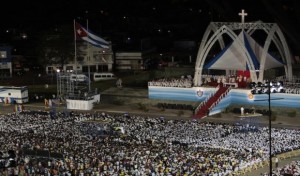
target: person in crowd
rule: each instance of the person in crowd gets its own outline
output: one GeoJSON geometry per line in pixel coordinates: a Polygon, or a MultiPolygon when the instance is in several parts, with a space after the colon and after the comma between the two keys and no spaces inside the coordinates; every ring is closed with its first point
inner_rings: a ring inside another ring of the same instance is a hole
{"type": "Polygon", "coordinates": [[[240,109],[241,113],[241,116],[244,116],[244,107],[242,105],[240,109]]]}
{"type": "Polygon", "coordinates": [[[279,160],[277,156],[275,158],[275,167],[278,168],[279,164],[279,160]]]}

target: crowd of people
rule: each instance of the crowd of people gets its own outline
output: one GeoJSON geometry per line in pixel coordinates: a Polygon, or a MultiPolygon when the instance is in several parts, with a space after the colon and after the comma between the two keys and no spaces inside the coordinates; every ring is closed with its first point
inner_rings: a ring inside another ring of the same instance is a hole
{"type": "Polygon", "coordinates": [[[292,83],[286,82],[285,84],[286,90],[285,88],[285,93],[292,94],[300,94],[300,83],[292,83]]]}
{"type": "Polygon", "coordinates": [[[293,161],[292,163],[288,164],[283,167],[279,168],[276,169],[273,174],[276,176],[285,175],[300,175],[300,161],[293,161]]]}
{"type": "MultiPolygon", "coordinates": [[[[300,174],[300,161],[292,161],[292,162],[282,167],[279,167],[275,169],[273,169],[272,174],[272,175],[277,176],[299,176],[300,174]]],[[[264,173],[263,176],[268,176],[268,173],[264,173]]]]}
{"type": "Polygon", "coordinates": [[[202,75],[201,80],[202,84],[204,85],[208,85],[213,86],[218,85],[222,83],[224,86],[225,84],[232,85],[236,85],[233,87],[240,88],[244,88],[248,86],[248,85],[251,81],[250,77],[239,75],[202,75]]]}
{"type": "MultiPolygon", "coordinates": [[[[229,76],[223,75],[202,75],[201,79],[202,85],[217,86],[215,85],[224,84],[236,84],[235,88],[236,87],[245,88],[250,82],[249,78],[247,77],[233,75],[229,76]]],[[[153,80],[148,82],[148,86],[155,86],[170,87],[174,87],[189,88],[193,86],[193,79],[191,75],[186,75],[188,76],[183,76],[180,78],[164,78],[156,80],[153,80]]]]}
{"type": "MultiPolygon", "coordinates": [[[[237,171],[268,159],[269,155],[268,138],[268,128],[246,124],[224,124],[205,122],[194,120],[167,120],[161,117],[155,118],[138,115],[122,114],[90,113],[66,113],[58,112],[54,115],[48,112],[28,111],[13,113],[0,116],[0,151],[16,151],[16,166],[0,169],[2,175],[79,175],[99,176],[118,175],[152,176],[161,175],[205,175],[209,176],[228,175],[237,171]],[[59,153],[64,157],[50,157],[28,154],[25,150],[42,150],[59,153]]],[[[300,148],[300,130],[279,128],[272,130],[272,155],[293,150],[300,148]]]]}
{"type": "Polygon", "coordinates": [[[183,76],[180,78],[172,78],[170,79],[166,78],[155,80],[153,80],[148,82],[148,86],[154,86],[171,87],[176,87],[187,88],[191,88],[193,84],[193,78],[190,76],[183,76]]]}

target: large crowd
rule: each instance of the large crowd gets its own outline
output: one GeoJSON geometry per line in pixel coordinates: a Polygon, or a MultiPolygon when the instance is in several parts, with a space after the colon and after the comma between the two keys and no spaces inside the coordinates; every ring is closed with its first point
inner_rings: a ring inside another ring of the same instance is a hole
{"type": "MultiPolygon", "coordinates": [[[[249,124],[221,124],[191,120],[167,120],[161,117],[157,118],[126,114],[84,113],[65,113],[59,112],[55,114],[47,112],[35,111],[25,111],[18,113],[13,113],[0,116],[0,151],[4,152],[12,150],[16,152],[16,167],[2,168],[0,175],[19,175],[23,176],[34,175],[87,175],[91,176],[126,175],[142,176],[147,175],[151,176],[164,175],[168,176],[179,175],[204,175],[211,176],[228,175],[237,171],[268,159],[269,155],[268,140],[268,128],[249,124]],[[47,157],[37,154],[33,155],[23,152],[27,150],[44,150],[53,153],[59,153],[63,157],[47,157]]],[[[272,130],[272,155],[293,150],[300,148],[300,130],[279,128],[272,130]]]]}
{"type": "Polygon", "coordinates": [[[285,175],[296,175],[294,176],[300,175],[300,161],[293,161],[293,162],[282,167],[276,169],[273,174],[276,176],[285,175]]]}
{"type": "MultiPolygon", "coordinates": [[[[203,86],[209,85],[210,86],[215,86],[221,83],[226,84],[236,84],[236,87],[245,87],[247,83],[251,83],[249,82],[249,78],[240,76],[233,75],[229,76],[223,75],[202,75],[201,80],[203,86]]],[[[148,86],[153,86],[170,87],[174,87],[189,88],[193,86],[193,78],[190,74],[186,76],[182,76],[179,78],[165,78],[154,80],[148,82],[148,86]]]]}
{"type": "Polygon", "coordinates": [[[180,78],[164,78],[156,80],[153,80],[148,82],[148,86],[153,86],[170,87],[176,87],[187,88],[191,88],[193,85],[193,78],[189,75],[187,76],[183,76],[180,78]]]}
{"type": "Polygon", "coordinates": [[[291,94],[300,94],[300,83],[292,83],[286,82],[285,85],[286,89],[285,92],[291,94]]]}

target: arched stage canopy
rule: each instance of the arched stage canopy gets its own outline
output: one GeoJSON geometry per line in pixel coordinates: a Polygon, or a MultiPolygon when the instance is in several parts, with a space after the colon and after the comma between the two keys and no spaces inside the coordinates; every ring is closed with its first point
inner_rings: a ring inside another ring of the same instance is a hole
{"type": "MultiPolygon", "coordinates": [[[[228,47],[224,48],[218,55],[214,57],[211,61],[204,65],[205,70],[206,69],[233,70],[248,70],[249,66],[247,65],[246,60],[247,59],[243,53],[239,50],[239,45],[236,39],[235,41],[231,43],[228,47]]],[[[244,47],[246,48],[247,52],[249,52],[251,60],[256,70],[259,70],[260,65],[261,61],[261,57],[257,57],[261,55],[263,51],[263,47],[262,47],[248,34],[244,32],[241,32],[238,36],[238,40],[242,41],[243,44],[244,42],[244,47]]],[[[265,69],[269,69],[279,67],[281,67],[285,65],[285,63],[277,58],[272,56],[271,54],[267,53],[265,67],[265,69]]]]}
{"type": "Polygon", "coordinates": [[[284,36],[277,24],[273,23],[264,23],[260,21],[252,23],[244,23],[243,17],[241,23],[231,22],[211,22],[205,32],[200,46],[198,52],[195,67],[194,86],[199,86],[202,84],[201,79],[203,69],[213,69],[226,70],[226,75],[232,70],[249,70],[251,79],[253,82],[264,81],[264,70],[279,67],[284,67],[286,76],[287,79],[292,79],[292,59],[290,51],[284,36]],[[253,34],[257,30],[265,32],[267,35],[263,46],[259,45],[254,39],[253,34]],[[222,51],[206,63],[205,62],[210,51],[217,41],[222,51]],[[268,53],[271,44],[272,42],[277,49],[281,59],[275,57],[268,53]],[[224,35],[228,35],[232,40],[231,44],[225,45],[224,35]]]}

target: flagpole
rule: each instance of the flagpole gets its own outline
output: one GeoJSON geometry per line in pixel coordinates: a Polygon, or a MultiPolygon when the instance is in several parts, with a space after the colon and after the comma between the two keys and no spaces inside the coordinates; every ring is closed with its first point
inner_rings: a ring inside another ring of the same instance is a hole
{"type": "Polygon", "coordinates": [[[76,43],[77,37],[76,32],[75,19],[73,20],[74,32],[74,56],[75,68],[75,72],[77,76],[77,47],[76,43]]]}
{"type": "MultiPolygon", "coordinates": [[[[88,82],[89,80],[88,84],[89,88],[89,93],[91,88],[90,85],[90,47],[89,42],[87,42],[87,46],[88,58],[88,78],[89,78],[88,82]]],[[[88,18],[87,21],[87,31],[89,31],[88,24],[88,18]]]]}

